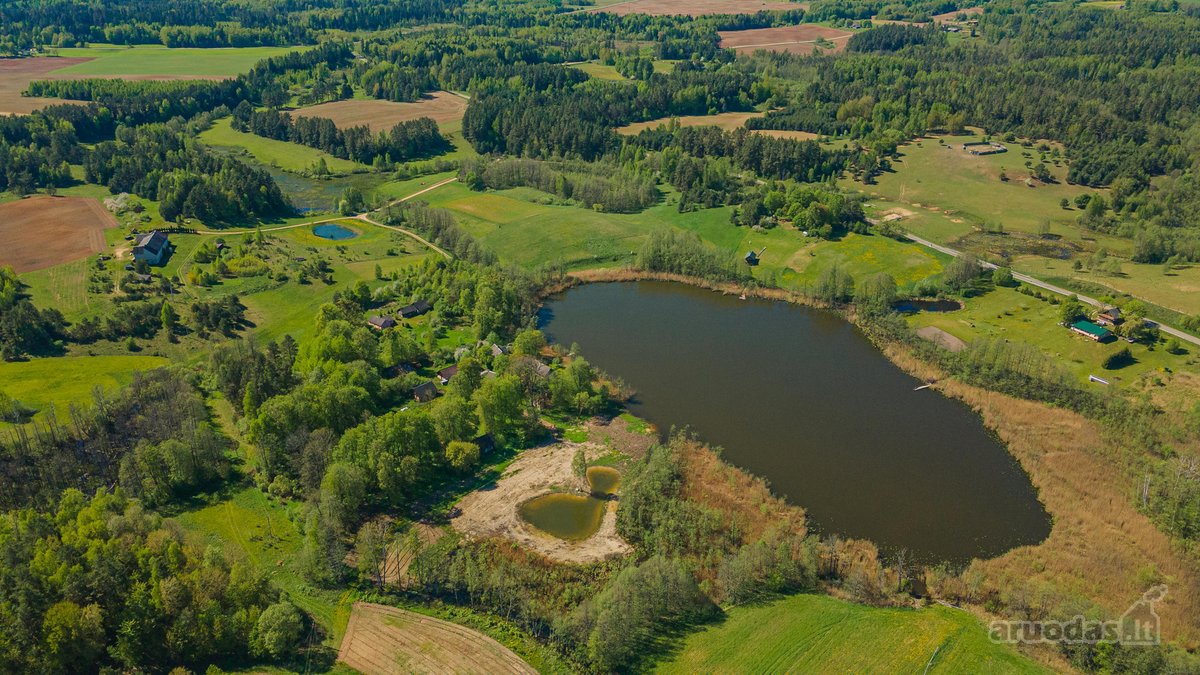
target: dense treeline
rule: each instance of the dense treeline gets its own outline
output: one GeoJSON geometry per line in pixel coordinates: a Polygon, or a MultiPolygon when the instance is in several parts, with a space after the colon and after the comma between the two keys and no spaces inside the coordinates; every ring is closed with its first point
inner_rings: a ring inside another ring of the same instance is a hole
{"type": "Polygon", "coordinates": [[[680,127],[673,125],[665,128],[643,131],[633,141],[649,149],[660,150],[671,145],[696,158],[727,157],[737,166],[767,179],[792,179],[807,182],[819,182],[840,174],[845,166],[844,154],[824,151],[817,142],[772,137],[767,135],[755,134],[744,128],[728,132],[714,126],[680,127]]]}
{"type": "Polygon", "coordinates": [[[164,219],[196,218],[212,225],[288,215],[292,210],[278,186],[265,170],[253,168],[232,157],[212,153],[182,133],[180,125],[164,124],[121,129],[116,140],[100,143],[85,157],[84,166],[87,181],[108,187],[113,193],[126,192],[160,201],[160,212],[164,219]]]}
{"type": "Polygon", "coordinates": [[[385,3],[365,0],[286,0],[282,2],[236,2],[229,0],[194,0],[182,3],[172,0],[145,1],[111,0],[98,10],[81,0],[54,0],[47,2],[20,0],[0,6],[0,53],[12,55],[36,48],[84,46],[88,42],[124,44],[162,44],[169,47],[238,47],[316,43],[320,32],[328,30],[378,30],[416,22],[447,19],[459,4],[445,0],[392,0],[385,3]]]}
{"type": "Polygon", "coordinates": [[[463,134],[480,153],[499,153],[540,158],[555,157],[575,157],[591,160],[615,149],[618,141],[611,128],[632,122],[676,115],[697,115],[741,109],[758,102],[754,97],[766,94],[753,86],[753,76],[731,67],[697,66],[685,61],[669,75],[657,74],[635,87],[619,82],[590,81],[569,87],[538,90],[495,84],[480,88],[473,97],[463,121],[463,134]]]}
{"type": "Polygon", "coordinates": [[[160,505],[214,486],[216,481],[228,474],[229,466],[224,454],[229,442],[212,427],[204,401],[193,385],[182,375],[165,369],[135,374],[132,384],[111,396],[97,391],[91,407],[63,409],[25,426],[13,427],[0,437],[0,509],[51,505],[63,489],[74,488],[90,493],[99,487],[120,484],[131,495],[141,497],[147,504],[160,505]]]}
{"type": "Polygon", "coordinates": [[[25,508],[0,514],[0,670],[7,672],[101,672],[107,669],[163,673],[177,666],[201,670],[214,662],[232,666],[256,660],[293,659],[305,629],[303,615],[290,603],[278,601],[278,594],[261,571],[244,562],[228,562],[216,547],[201,552],[186,544],[178,528],[123,495],[100,491],[91,498],[71,489],[53,506],[42,509],[25,508]]]}
{"type": "Polygon", "coordinates": [[[392,164],[439,154],[451,148],[449,141],[440,133],[436,122],[426,117],[397,123],[390,131],[374,134],[367,125],[339,129],[331,119],[316,117],[293,117],[287,113],[272,110],[256,111],[244,100],[233,113],[232,125],[235,130],[246,131],[263,137],[292,142],[316,148],[340,158],[353,160],[365,164],[381,163],[392,164]]]}
{"type": "Polygon", "coordinates": [[[85,79],[81,80],[39,80],[29,83],[27,95],[39,97],[55,97],[80,101],[93,101],[113,112],[114,121],[119,124],[132,125],[166,121],[174,117],[191,117],[195,114],[222,106],[233,107],[251,96],[249,88],[241,79],[218,81],[132,81],[116,79],[85,79]]]}
{"type": "Polygon", "coordinates": [[[66,321],[57,309],[38,310],[34,305],[25,291],[25,287],[11,267],[0,267],[0,360],[15,360],[27,356],[53,354],[58,348],[57,342],[61,337],[66,321]]]}
{"type": "Polygon", "coordinates": [[[734,253],[715,249],[705,245],[695,233],[670,230],[659,230],[651,233],[638,252],[636,262],[638,268],[648,271],[670,273],[718,281],[748,281],[752,278],[746,265],[740,261],[734,253]]]}
{"type": "Polygon", "coordinates": [[[656,203],[660,197],[654,176],[644,168],[640,170],[632,166],[620,167],[605,163],[592,164],[580,162],[547,162],[525,159],[497,159],[489,161],[481,159],[463,162],[459,174],[460,180],[473,189],[503,189],[521,186],[530,187],[574,201],[585,207],[607,212],[622,213],[638,212],[656,203]]]}

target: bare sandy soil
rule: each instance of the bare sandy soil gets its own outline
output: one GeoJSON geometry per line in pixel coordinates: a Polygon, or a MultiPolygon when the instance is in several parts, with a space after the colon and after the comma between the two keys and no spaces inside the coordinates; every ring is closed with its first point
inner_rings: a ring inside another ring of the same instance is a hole
{"type": "Polygon", "coordinates": [[[368,126],[374,132],[389,130],[400,122],[426,117],[431,118],[440,125],[461,121],[467,105],[467,100],[450,92],[434,92],[419,102],[396,102],[380,100],[349,100],[326,103],[300,109],[292,113],[297,116],[311,116],[332,119],[338,127],[368,126]]]}
{"type": "Polygon", "coordinates": [[[0,205],[0,266],[10,266],[19,273],[40,269],[75,260],[107,249],[103,231],[118,225],[116,218],[96,199],[73,197],[53,197],[39,195],[0,205]]]}
{"type": "Polygon", "coordinates": [[[473,492],[458,504],[459,514],[451,520],[452,526],[469,538],[502,537],[559,562],[586,564],[629,553],[632,548],[616,533],[616,510],[619,504],[619,495],[608,504],[599,531],[582,542],[568,542],[538,531],[523,520],[518,513],[519,505],[532,498],[553,492],[583,490],[571,469],[572,458],[578,448],[583,448],[590,462],[610,451],[605,445],[618,446],[631,455],[642,452],[653,442],[653,437],[624,430],[624,423],[614,423],[607,432],[608,427],[590,426],[589,441],[584,443],[562,442],[525,451],[508,469],[495,485],[473,492]]]}
{"type": "Polygon", "coordinates": [[[411,673],[504,674],[520,675],[533,674],[537,672],[511,651],[492,638],[463,626],[390,606],[359,602],[354,604],[338,657],[339,661],[366,675],[395,675],[411,673]]]}

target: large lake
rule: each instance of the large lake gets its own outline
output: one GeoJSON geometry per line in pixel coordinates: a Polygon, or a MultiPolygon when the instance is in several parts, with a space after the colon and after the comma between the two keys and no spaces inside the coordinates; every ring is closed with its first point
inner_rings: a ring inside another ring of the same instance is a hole
{"type": "Polygon", "coordinates": [[[829,313],[767,300],[743,300],[679,284],[640,282],[583,285],[547,302],[538,319],[551,340],[566,345],[578,343],[589,362],[630,384],[638,392],[630,409],[663,429],[690,427],[704,442],[723,447],[726,460],[768,480],[775,492],[807,510],[812,527],[821,532],[871,539],[887,551],[902,547],[922,561],[964,561],[972,557],[990,557],[1021,545],[1038,543],[1049,534],[1050,522],[1027,475],[968,407],[931,390],[913,391],[922,383],[894,366],[854,326],[829,313]]]}

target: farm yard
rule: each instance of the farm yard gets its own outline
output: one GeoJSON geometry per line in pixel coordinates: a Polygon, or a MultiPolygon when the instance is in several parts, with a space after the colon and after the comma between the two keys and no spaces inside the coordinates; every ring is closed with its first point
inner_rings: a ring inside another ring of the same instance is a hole
{"type": "Polygon", "coordinates": [[[760,50],[794,53],[810,53],[816,51],[832,53],[843,51],[853,33],[835,28],[814,24],[804,24],[793,26],[784,26],[736,31],[719,31],[721,39],[720,46],[744,52],[760,50]]]}
{"type": "Polygon", "coordinates": [[[630,0],[625,2],[618,2],[587,10],[594,12],[607,12],[620,15],[635,14],[644,14],[652,16],[664,16],[679,15],[696,17],[700,16],[730,14],[751,14],[762,11],[783,11],[808,8],[808,3],[779,2],[763,0],[694,0],[684,3],[673,0],[630,0]]]}
{"type": "Polygon", "coordinates": [[[88,198],[36,196],[0,205],[0,239],[5,243],[0,249],[0,266],[10,266],[19,273],[42,269],[80,259],[106,250],[104,231],[118,226],[116,218],[97,200],[88,198]]]}
{"type": "Polygon", "coordinates": [[[389,606],[360,602],[354,604],[338,657],[339,661],[366,675],[397,675],[409,673],[509,674],[526,675],[538,672],[504,646],[486,635],[454,623],[389,606]]]}
{"type": "Polygon", "coordinates": [[[437,122],[444,132],[457,130],[467,106],[467,98],[449,92],[437,91],[416,102],[397,102],[381,100],[365,100],[355,99],[325,103],[296,110],[293,114],[299,117],[310,116],[332,119],[339,127],[368,126],[373,131],[382,131],[390,129],[400,122],[428,117],[437,122]]]}

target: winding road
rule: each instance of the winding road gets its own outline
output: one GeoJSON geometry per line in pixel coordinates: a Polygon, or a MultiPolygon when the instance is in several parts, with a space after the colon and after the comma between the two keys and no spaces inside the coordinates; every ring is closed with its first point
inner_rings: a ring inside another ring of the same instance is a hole
{"type": "MultiPolygon", "coordinates": [[[[1021,282],[1064,296],[1074,296],[1081,302],[1091,306],[1102,308],[1106,305],[1098,300],[1043,281],[1031,276],[1013,271],[1013,278],[1021,282]]],[[[1200,346],[1200,338],[1170,326],[1147,320],[1147,323],[1156,327],[1162,332],[1194,345],[1200,346]]],[[[953,257],[961,256],[961,252],[946,246],[934,243],[915,235],[906,232],[904,236],[911,241],[918,244],[953,257]]],[[[996,264],[981,260],[980,264],[986,269],[997,269],[996,264]]]]}
{"type": "MultiPolygon", "coordinates": [[[[340,216],[266,228],[262,228],[261,232],[272,232],[316,225],[325,223],[349,220],[357,220],[374,225],[381,228],[398,232],[415,240],[448,259],[452,257],[450,253],[411,230],[378,222],[369,216],[374,210],[351,216],[340,216]]],[[[457,177],[450,177],[411,194],[389,202],[375,211],[381,210],[393,205],[405,202],[448,184],[457,181],[457,177]]],[[[231,229],[217,230],[197,229],[195,234],[220,236],[253,233],[258,229],[231,229]]]]}

